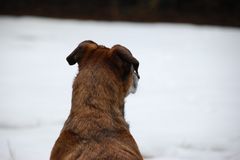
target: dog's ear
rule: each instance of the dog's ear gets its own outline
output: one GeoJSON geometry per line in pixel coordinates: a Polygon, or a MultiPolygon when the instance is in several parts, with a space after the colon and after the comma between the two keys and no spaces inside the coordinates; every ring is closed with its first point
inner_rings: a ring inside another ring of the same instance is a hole
{"type": "Polygon", "coordinates": [[[78,46],[66,59],[69,64],[69,65],[73,65],[80,60],[83,55],[83,53],[86,53],[84,52],[89,51],[97,48],[98,45],[94,42],[90,40],[86,40],[86,41],[81,42],[78,46]]]}
{"type": "Polygon", "coordinates": [[[136,74],[138,78],[139,80],[140,78],[140,77],[138,73],[138,71],[139,63],[137,59],[133,57],[131,53],[126,47],[120,45],[116,45],[112,47],[111,50],[112,54],[114,54],[118,55],[120,59],[132,65],[136,74]]]}

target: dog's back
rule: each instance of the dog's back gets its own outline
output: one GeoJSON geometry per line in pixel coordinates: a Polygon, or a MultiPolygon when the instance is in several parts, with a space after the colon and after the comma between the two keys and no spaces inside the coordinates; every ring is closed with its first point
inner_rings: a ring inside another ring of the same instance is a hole
{"type": "Polygon", "coordinates": [[[103,46],[100,46],[91,41],[84,41],[71,53],[67,59],[70,65],[77,63],[79,64],[79,72],[73,83],[72,102],[71,112],[52,150],[51,156],[50,160],[57,160],[62,159],[73,160],[77,159],[82,160],[106,160],[110,159],[117,160],[141,160],[142,158],[136,143],[129,131],[128,125],[124,118],[124,98],[128,95],[130,90],[133,92],[136,90],[136,84],[139,77],[138,72],[138,62],[125,47],[117,45],[110,49],[103,46]]]}

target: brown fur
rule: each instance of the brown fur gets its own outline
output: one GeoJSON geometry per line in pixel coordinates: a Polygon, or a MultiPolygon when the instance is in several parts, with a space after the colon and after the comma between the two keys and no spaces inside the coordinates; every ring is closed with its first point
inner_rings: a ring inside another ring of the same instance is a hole
{"type": "MultiPolygon", "coordinates": [[[[77,160],[143,160],[136,143],[129,131],[128,125],[124,118],[124,99],[127,95],[128,90],[133,82],[132,75],[134,72],[128,61],[124,60],[116,53],[116,46],[111,49],[96,44],[90,41],[85,41],[80,44],[80,49],[76,49],[70,56],[77,57],[76,61],[79,65],[79,72],[76,77],[73,84],[72,101],[72,105],[70,114],[52,150],[50,160],[77,160]],[[84,53],[81,56],[74,55],[80,50],[84,53]]],[[[75,64],[74,60],[68,59],[69,63],[75,64]]],[[[127,49],[123,47],[118,45],[117,48],[127,49]]]]}

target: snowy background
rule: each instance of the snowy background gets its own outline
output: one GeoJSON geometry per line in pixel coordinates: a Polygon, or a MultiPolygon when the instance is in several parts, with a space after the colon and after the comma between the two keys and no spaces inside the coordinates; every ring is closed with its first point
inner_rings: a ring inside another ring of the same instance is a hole
{"type": "Polygon", "coordinates": [[[49,159],[51,149],[70,111],[71,91],[71,86],[77,71],[77,66],[69,66],[65,59],[76,46],[83,40],[90,39],[98,43],[110,47],[116,44],[121,44],[126,46],[140,62],[139,72],[141,77],[138,92],[134,95],[130,95],[126,100],[126,118],[130,125],[131,131],[146,159],[157,160],[240,160],[240,28],[229,28],[178,24],[156,23],[152,24],[136,23],[104,22],[63,20],[28,17],[0,17],[0,148],[0,160],[40,160],[49,159]]]}

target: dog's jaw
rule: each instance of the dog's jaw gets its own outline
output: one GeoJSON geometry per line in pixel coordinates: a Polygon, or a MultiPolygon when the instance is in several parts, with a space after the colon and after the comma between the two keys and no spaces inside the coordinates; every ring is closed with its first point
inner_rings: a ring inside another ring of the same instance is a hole
{"type": "Polygon", "coordinates": [[[132,77],[133,81],[132,79],[132,83],[128,91],[127,95],[129,95],[131,92],[132,94],[136,93],[138,85],[138,82],[139,80],[135,72],[133,72],[132,77]]]}

